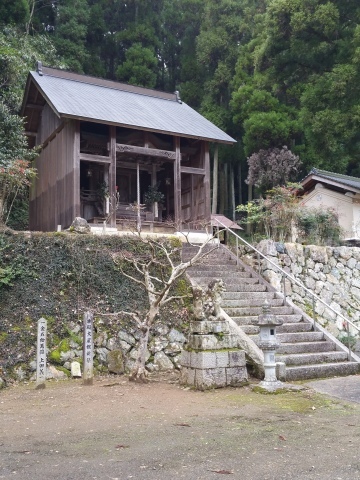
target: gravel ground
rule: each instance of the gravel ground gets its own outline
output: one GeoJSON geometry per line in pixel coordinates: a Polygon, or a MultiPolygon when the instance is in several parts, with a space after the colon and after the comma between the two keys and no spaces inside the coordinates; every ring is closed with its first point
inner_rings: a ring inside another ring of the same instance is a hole
{"type": "Polygon", "coordinates": [[[35,390],[33,385],[15,386],[0,392],[0,479],[73,480],[122,480],[126,479],[147,480],[179,479],[196,480],[231,478],[245,480],[319,479],[324,480],[360,480],[360,404],[335,399],[311,389],[274,395],[255,393],[249,387],[221,389],[207,392],[194,391],[180,387],[175,376],[155,377],[146,385],[132,384],[125,377],[98,378],[93,386],[83,386],[80,381],[49,382],[45,390],[35,390]]]}

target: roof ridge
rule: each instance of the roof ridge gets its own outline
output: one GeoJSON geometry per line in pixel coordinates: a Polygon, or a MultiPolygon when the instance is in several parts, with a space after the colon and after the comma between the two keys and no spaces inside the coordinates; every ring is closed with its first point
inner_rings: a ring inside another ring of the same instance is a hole
{"type": "Polygon", "coordinates": [[[45,66],[41,66],[41,69],[37,68],[36,72],[41,76],[51,76],[56,78],[60,78],[72,81],[76,81],[81,83],[94,85],[106,88],[110,88],[126,92],[153,97],[170,101],[178,102],[178,96],[176,93],[172,93],[145,87],[137,86],[129,84],[84,74],[80,74],[61,69],[45,66]]]}
{"type": "Polygon", "coordinates": [[[331,172],[324,170],[316,168],[312,168],[311,172],[310,170],[310,174],[312,173],[319,174],[323,173],[328,174],[331,176],[344,177],[358,181],[360,181],[360,177],[357,177],[339,173],[335,172],[331,172]]]}

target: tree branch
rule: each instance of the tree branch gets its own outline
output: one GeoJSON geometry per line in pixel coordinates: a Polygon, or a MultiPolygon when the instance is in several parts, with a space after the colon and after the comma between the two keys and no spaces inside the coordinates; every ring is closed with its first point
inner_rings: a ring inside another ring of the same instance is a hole
{"type": "Polygon", "coordinates": [[[97,315],[102,316],[117,316],[124,315],[132,317],[140,326],[142,323],[142,322],[138,315],[132,312],[122,311],[118,311],[120,312],[110,313],[97,313],[97,315]]]}
{"type": "Polygon", "coordinates": [[[192,298],[192,295],[188,295],[172,296],[165,299],[162,303],[162,305],[164,305],[174,300],[188,298],[192,298]]]}

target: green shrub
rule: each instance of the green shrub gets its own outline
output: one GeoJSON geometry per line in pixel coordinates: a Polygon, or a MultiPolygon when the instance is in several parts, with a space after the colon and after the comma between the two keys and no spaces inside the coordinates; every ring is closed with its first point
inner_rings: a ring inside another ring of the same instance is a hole
{"type": "Polygon", "coordinates": [[[322,208],[310,208],[306,207],[298,211],[295,224],[301,241],[306,241],[307,244],[324,245],[328,245],[330,246],[339,245],[341,241],[342,231],[338,221],[338,217],[334,210],[330,208],[320,207],[322,208]]]}

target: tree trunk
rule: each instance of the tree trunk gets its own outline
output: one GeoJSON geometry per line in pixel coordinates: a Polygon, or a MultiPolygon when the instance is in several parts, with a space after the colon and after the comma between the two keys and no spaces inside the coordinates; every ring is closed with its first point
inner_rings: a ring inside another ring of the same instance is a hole
{"type": "Polygon", "coordinates": [[[238,182],[238,205],[242,204],[242,183],[241,166],[241,162],[239,162],[238,165],[237,184],[238,182]]]}
{"type": "Polygon", "coordinates": [[[212,214],[216,214],[217,212],[218,191],[218,146],[216,143],[215,148],[214,155],[213,176],[213,183],[212,202],[212,214]]]}
{"type": "Polygon", "coordinates": [[[129,380],[138,382],[143,383],[147,383],[147,372],[145,366],[147,346],[148,346],[149,333],[150,327],[144,323],[140,330],[141,336],[139,341],[138,354],[135,364],[129,376],[129,380]]]}
{"type": "MultiPolygon", "coordinates": [[[[248,202],[251,202],[253,198],[253,188],[252,184],[249,183],[248,186],[248,202]]],[[[252,231],[252,226],[249,224],[247,224],[246,229],[247,234],[251,235],[252,231]]]]}
{"type": "Polygon", "coordinates": [[[35,4],[35,0],[29,0],[30,13],[28,21],[26,24],[26,34],[29,35],[30,28],[34,14],[35,4]]]}
{"type": "Polygon", "coordinates": [[[4,223],[5,210],[4,212],[5,206],[5,200],[3,194],[2,196],[1,186],[0,188],[0,225],[4,225],[5,221],[4,223]]]}
{"type": "Polygon", "coordinates": [[[219,213],[225,214],[224,213],[225,205],[226,187],[225,180],[224,165],[223,168],[220,172],[220,200],[219,213]]]}
{"type": "MultiPolygon", "coordinates": [[[[150,306],[148,311],[140,327],[141,336],[139,341],[138,354],[135,364],[129,376],[129,380],[136,381],[142,383],[147,383],[147,372],[145,366],[147,349],[149,337],[149,331],[159,312],[159,308],[156,297],[148,291],[150,306]]],[[[153,288],[150,280],[150,285],[148,285],[148,288],[153,288]]]]}
{"type": "Polygon", "coordinates": [[[224,208],[224,212],[225,216],[229,217],[229,196],[228,169],[228,165],[226,162],[224,165],[224,201],[225,199],[224,208]]]}
{"type": "Polygon", "coordinates": [[[230,190],[229,188],[230,194],[230,202],[231,214],[231,218],[234,222],[235,220],[235,194],[234,175],[234,168],[231,164],[229,167],[230,170],[229,173],[230,190]]]}

